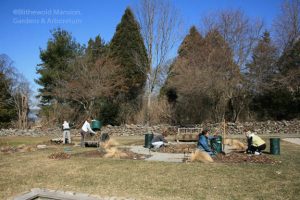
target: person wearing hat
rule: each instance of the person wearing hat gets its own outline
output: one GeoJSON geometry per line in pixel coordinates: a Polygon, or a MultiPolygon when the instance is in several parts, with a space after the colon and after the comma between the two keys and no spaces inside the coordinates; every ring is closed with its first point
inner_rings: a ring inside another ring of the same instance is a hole
{"type": "Polygon", "coordinates": [[[205,128],[199,135],[197,147],[198,149],[207,153],[211,156],[215,155],[211,148],[210,148],[209,144],[209,140],[213,139],[215,137],[213,136],[209,136],[209,129],[207,128],[205,128]]]}
{"type": "Polygon", "coordinates": [[[251,132],[252,131],[247,131],[246,134],[247,139],[248,147],[246,151],[248,153],[254,154],[257,155],[261,155],[261,151],[265,149],[266,149],[266,144],[264,140],[257,135],[251,132]]]}
{"type": "Polygon", "coordinates": [[[63,130],[63,144],[67,143],[71,143],[70,131],[70,127],[68,122],[66,121],[65,120],[62,126],[63,130]]]}

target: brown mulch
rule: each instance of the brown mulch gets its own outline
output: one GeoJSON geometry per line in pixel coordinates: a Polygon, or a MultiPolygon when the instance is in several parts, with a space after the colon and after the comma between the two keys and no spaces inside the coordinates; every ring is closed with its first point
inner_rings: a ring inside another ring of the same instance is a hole
{"type": "Polygon", "coordinates": [[[48,156],[48,158],[53,159],[59,160],[68,159],[72,156],[71,155],[63,152],[56,152],[58,153],[54,153],[48,156]]]}
{"type": "Polygon", "coordinates": [[[274,159],[269,156],[264,154],[260,155],[247,154],[239,152],[233,152],[225,155],[221,153],[219,154],[218,154],[213,158],[215,162],[220,163],[252,163],[269,164],[273,164],[280,163],[280,161],[274,159]]]}
{"type": "MultiPolygon", "coordinates": [[[[129,150],[130,149],[118,149],[127,155],[125,156],[121,156],[121,159],[141,160],[143,160],[149,157],[149,155],[144,155],[135,153],[129,150]]],[[[105,157],[103,156],[107,153],[103,150],[94,150],[92,151],[85,152],[74,154],[74,156],[92,157],[98,158],[96,157],[100,158],[105,157]]]]}
{"type": "Polygon", "coordinates": [[[196,144],[179,144],[173,145],[175,144],[169,144],[171,145],[164,146],[156,150],[156,152],[167,153],[192,153],[196,148],[196,144]]]}

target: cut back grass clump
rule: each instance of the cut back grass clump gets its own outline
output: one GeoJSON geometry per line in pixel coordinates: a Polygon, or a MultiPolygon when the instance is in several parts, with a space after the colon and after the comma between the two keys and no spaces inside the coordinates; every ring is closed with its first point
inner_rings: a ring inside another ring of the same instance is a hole
{"type": "Polygon", "coordinates": [[[198,162],[209,163],[214,162],[214,161],[211,156],[207,153],[202,151],[197,150],[191,154],[191,161],[193,162],[200,161],[198,162]]]}

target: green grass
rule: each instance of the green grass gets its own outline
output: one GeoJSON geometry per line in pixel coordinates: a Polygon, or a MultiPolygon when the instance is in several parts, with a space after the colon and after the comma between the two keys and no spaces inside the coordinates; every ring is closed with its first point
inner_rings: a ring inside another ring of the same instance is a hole
{"type": "MultiPolygon", "coordinates": [[[[122,160],[74,156],[67,160],[52,160],[47,157],[52,153],[62,151],[64,146],[55,146],[49,149],[26,153],[0,154],[0,199],[6,199],[19,193],[35,188],[58,189],[62,190],[96,194],[102,196],[113,196],[130,197],[138,199],[234,199],[299,199],[300,195],[300,146],[295,145],[281,141],[281,156],[271,156],[283,162],[274,165],[266,164],[228,164],[214,163],[210,164],[196,163],[178,163],[150,162],[138,160],[122,160]]],[[[48,139],[45,138],[13,137],[15,138],[3,137],[0,141],[0,145],[11,144],[36,144],[48,139]]],[[[119,137],[115,139],[123,145],[142,143],[143,137],[119,137]]],[[[72,147],[73,153],[92,150],[88,148],[72,147]]]]}

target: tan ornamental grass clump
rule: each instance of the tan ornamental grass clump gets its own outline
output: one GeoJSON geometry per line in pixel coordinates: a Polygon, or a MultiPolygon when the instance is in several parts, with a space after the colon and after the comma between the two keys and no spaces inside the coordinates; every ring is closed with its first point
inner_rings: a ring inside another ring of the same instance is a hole
{"type": "Polygon", "coordinates": [[[116,140],[112,139],[110,139],[105,142],[101,144],[101,147],[105,149],[110,149],[110,148],[118,146],[119,144],[116,140]]]}
{"type": "Polygon", "coordinates": [[[246,145],[238,140],[234,139],[225,139],[224,142],[224,144],[230,146],[231,149],[238,150],[246,150],[247,146],[246,148],[246,145]]]}
{"type": "Polygon", "coordinates": [[[124,152],[123,152],[116,147],[120,144],[118,142],[112,139],[109,139],[109,140],[102,144],[101,143],[101,147],[105,150],[106,154],[105,153],[104,158],[125,158],[129,156],[124,152]]]}
{"type": "Polygon", "coordinates": [[[105,153],[104,158],[125,158],[129,156],[125,153],[119,150],[115,147],[110,147],[112,148],[106,149],[106,155],[105,153]]]}
{"type": "Polygon", "coordinates": [[[197,150],[191,154],[191,162],[195,162],[199,161],[197,162],[209,163],[214,162],[214,161],[209,154],[203,151],[197,150]]]}

